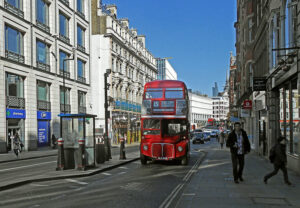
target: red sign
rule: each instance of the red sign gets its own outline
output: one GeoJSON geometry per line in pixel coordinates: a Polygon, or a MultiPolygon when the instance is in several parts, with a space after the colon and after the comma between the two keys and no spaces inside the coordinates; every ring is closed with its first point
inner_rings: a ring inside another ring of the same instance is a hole
{"type": "Polygon", "coordinates": [[[244,100],[243,107],[245,109],[252,109],[252,100],[244,100]]]}

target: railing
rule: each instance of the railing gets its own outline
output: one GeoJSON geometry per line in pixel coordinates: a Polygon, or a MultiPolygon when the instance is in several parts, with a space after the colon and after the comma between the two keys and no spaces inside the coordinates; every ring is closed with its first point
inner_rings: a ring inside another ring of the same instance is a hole
{"type": "Polygon", "coordinates": [[[60,108],[61,112],[66,113],[71,113],[71,105],[69,104],[60,104],[60,108]]]}
{"type": "Polygon", "coordinates": [[[47,111],[51,111],[51,102],[47,101],[38,100],[37,102],[37,106],[38,110],[47,111]]]}
{"type": "Polygon", "coordinates": [[[17,108],[25,109],[25,98],[22,98],[14,96],[7,96],[6,103],[7,107],[10,108],[10,107],[17,108]]]}
{"type": "Polygon", "coordinates": [[[42,62],[37,61],[36,64],[37,62],[37,68],[40,69],[44,71],[46,71],[50,72],[50,65],[42,63],[42,62]]]}
{"type": "Polygon", "coordinates": [[[78,112],[81,113],[86,113],[86,107],[83,106],[79,106],[78,112]]]}
{"type": "Polygon", "coordinates": [[[62,3],[68,6],[69,6],[69,1],[67,0],[60,0],[62,3]]]}
{"type": "Polygon", "coordinates": [[[7,50],[5,50],[5,57],[9,59],[17,62],[24,63],[24,56],[7,50]]]}
{"type": "Polygon", "coordinates": [[[70,43],[70,39],[67,37],[61,34],[59,34],[59,39],[64,42],[69,44],[70,43]]]}
{"type": "Polygon", "coordinates": [[[42,29],[44,31],[49,33],[50,31],[50,27],[47,25],[43,23],[38,20],[36,20],[36,24],[38,28],[42,29]]]}
{"type": "Polygon", "coordinates": [[[5,1],[4,4],[5,9],[15,14],[20,17],[24,18],[24,13],[21,9],[17,8],[14,6],[5,1]]]}
{"type": "Polygon", "coordinates": [[[78,44],[77,45],[77,49],[80,51],[85,53],[85,47],[78,44]]]}
{"type": "Polygon", "coordinates": [[[84,19],[85,19],[85,14],[83,12],[79,11],[75,12],[84,19]]]}
{"type": "Polygon", "coordinates": [[[78,76],[77,80],[82,83],[86,83],[86,78],[84,77],[78,76]]]}
{"type": "Polygon", "coordinates": [[[66,78],[70,78],[70,72],[66,71],[60,70],[60,75],[66,77],[66,78]]]}

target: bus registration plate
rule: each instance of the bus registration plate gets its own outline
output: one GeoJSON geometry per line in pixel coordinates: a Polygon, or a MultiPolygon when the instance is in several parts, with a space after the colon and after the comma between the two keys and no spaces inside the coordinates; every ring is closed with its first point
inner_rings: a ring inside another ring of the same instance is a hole
{"type": "Polygon", "coordinates": [[[159,160],[167,160],[169,158],[165,157],[158,157],[159,160]]]}

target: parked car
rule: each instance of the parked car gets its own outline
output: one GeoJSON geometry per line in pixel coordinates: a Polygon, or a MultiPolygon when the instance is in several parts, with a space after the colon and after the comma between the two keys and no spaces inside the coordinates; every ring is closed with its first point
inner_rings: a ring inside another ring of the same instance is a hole
{"type": "Polygon", "coordinates": [[[192,140],[192,143],[195,144],[197,143],[204,144],[204,133],[200,132],[202,133],[198,133],[194,134],[194,136],[192,140]]]}
{"type": "Polygon", "coordinates": [[[218,135],[217,130],[212,130],[210,134],[210,137],[216,137],[214,138],[218,137],[218,135]]]}

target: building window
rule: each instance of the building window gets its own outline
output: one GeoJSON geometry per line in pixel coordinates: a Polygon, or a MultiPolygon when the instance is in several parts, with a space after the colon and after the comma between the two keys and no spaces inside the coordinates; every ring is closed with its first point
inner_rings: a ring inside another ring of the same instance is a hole
{"type": "Polygon", "coordinates": [[[20,76],[12,74],[7,73],[6,76],[6,90],[7,102],[6,104],[8,108],[12,107],[13,108],[25,108],[24,89],[24,78],[20,76]]]}
{"type": "Polygon", "coordinates": [[[59,38],[63,41],[69,43],[70,41],[68,37],[69,37],[69,21],[68,19],[64,14],[60,13],[59,16],[59,38]]]}
{"type": "Polygon", "coordinates": [[[78,50],[83,51],[81,52],[85,52],[85,32],[83,28],[81,26],[77,25],[77,46],[78,50]]]}
{"type": "Polygon", "coordinates": [[[78,102],[79,110],[78,108],[79,113],[86,113],[86,93],[81,91],[78,91],[78,102]]]}
{"type": "Polygon", "coordinates": [[[49,23],[49,7],[47,3],[43,0],[37,0],[36,13],[37,18],[36,21],[38,27],[46,31],[46,32],[50,32],[49,23]]]}
{"type": "Polygon", "coordinates": [[[42,81],[37,80],[37,106],[38,110],[49,111],[51,110],[50,95],[50,84],[42,81]]]}
{"type": "Polygon", "coordinates": [[[50,71],[49,58],[49,46],[43,42],[38,40],[37,39],[36,45],[36,49],[37,53],[36,58],[37,56],[37,68],[47,71],[50,71]]]}
{"type": "Polygon", "coordinates": [[[66,53],[62,51],[60,51],[59,54],[59,60],[60,66],[59,64],[60,68],[60,73],[62,76],[64,72],[66,77],[70,77],[69,66],[69,62],[67,61],[63,62],[65,61],[62,60],[67,59],[69,58],[69,55],[66,53]]]}
{"type": "Polygon", "coordinates": [[[11,12],[23,18],[24,16],[24,12],[22,11],[23,9],[23,1],[21,0],[5,0],[4,3],[4,5],[5,9],[6,9],[11,12]]]}
{"type": "Polygon", "coordinates": [[[77,60],[77,69],[78,81],[85,83],[86,82],[85,73],[85,64],[82,60],[78,59],[77,60]]]}
{"type": "Polygon", "coordinates": [[[297,19],[297,5],[293,2],[291,0],[287,0],[286,2],[285,13],[285,44],[286,48],[291,47],[292,47],[295,45],[296,37],[297,19]]]}
{"type": "Polygon", "coordinates": [[[60,90],[60,106],[61,112],[69,113],[71,112],[70,99],[70,89],[68,88],[63,88],[61,85],[60,90]]]}
{"type": "Polygon", "coordinates": [[[77,11],[81,17],[82,16],[84,19],[84,0],[77,0],[77,11]]]}
{"type": "Polygon", "coordinates": [[[24,54],[23,50],[24,46],[23,41],[23,34],[19,31],[8,26],[5,26],[5,52],[6,58],[19,62],[24,63],[24,54]]]}

